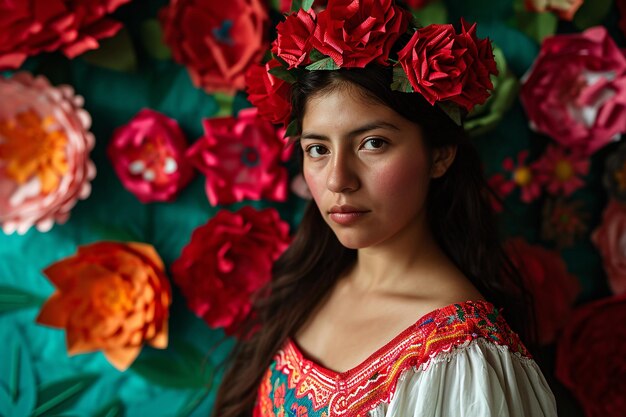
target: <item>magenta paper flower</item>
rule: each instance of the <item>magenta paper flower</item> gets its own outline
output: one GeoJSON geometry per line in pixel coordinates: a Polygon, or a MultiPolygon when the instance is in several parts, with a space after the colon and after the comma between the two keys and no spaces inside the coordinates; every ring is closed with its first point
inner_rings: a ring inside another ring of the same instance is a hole
{"type": "Polygon", "coordinates": [[[568,196],[585,184],[581,177],[589,173],[590,164],[589,159],[578,152],[574,151],[569,151],[559,146],[549,145],[543,155],[537,162],[536,168],[542,175],[543,180],[547,190],[550,194],[568,196]]]}
{"type": "Polygon", "coordinates": [[[256,108],[240,110],[238,117],[213,118],[204,120],[205,135],[196,142],[188,151],[188,155],[193,164],[206,176],[206,192],[211,205],[229,204],[248,199],[256,200],[265,199],[276,201],[285,201],[287,194],[287,170],[280,162],[285,159],[285,142],[271,124],[259,116],[256,108]]]}
{"type": "Polygon", "coordinates": [[[79,199],[86,199],[91,193],[90,181],[96,176],[95,166],[89,158],[89,153],[95,144],[94,135],[88,131],[92,120],[83,107],[83,98],[74,94],[74,90],[65,84],[54,88],[44,76],[34,77],[30,73],[20,72],[9,78],[0,78],[0,171],[0,224],[4,232],[8,234],[15,232],[22,234],[34,225],[41,232],[48,231],[55,222],[64,223],[69,217],[70,211],[79,199]]]}
{"type": "Polygon", "coordinates": [[[82,53],[99,47],[98,40],[115,35],[123,25],[106,17],[129,0],[35,0],[23,1],[0,1],[0,70],[19,68],[27,57],[43,52],[51,52],[59,49],[70,59],[82,53]]]}
{"type": "Polygon", "coordinates": [[[257,210],[249,206],[245,206],[236,212],[221,210],[204,225],[195,229],[188,244],[184,247],[180,256],[172,265],[172,272],[175,282],[181,290],[190,309],[214,328],[224,327],[227,334],[235,334],[242,320],[249,314],[252,308],[251,296],[270,280],[273,263],[287,247],[290,241],[288,224],[281,220],[277,211],[272,208],[257,210]]]}
{"type": "Polygon", "coordinates": [[[592,233],[592,240],[602,256],[604,269],[607,273],[609,285],[614,294],[621,294],[626,293],[626,205],[620,203],[615,200],[610,200],[603,213],[602,222],[598,228],[592,233]]]}
{"type": "Polygon", "coordinates": [[[107,149],[108,155],[118,176],[126,189],[133,193],[141,202],[146,203],[156,201],[173,201],[180,190],[191,181],[194,174],[193,166],[187,162],[185,155],[188,145],[183,133],[176,121],[160,113],[150,109],[143,109],[133,117],[129,123],[116,129],[107,149]]]}
{"type": "Polygon", "coordinates": [[[538,172],[536,162],[530,163],[526,163],[529,153],[526,149],[518,153],[516,164],[511,157],[507,157],[503,162],[503,168],[509,174],[509,178],[503,182],[501,181],[495,182],[498,186],[497,190],[500,196],[504,197],[511,193],[516,188],[520,188],[521,200],[526,203],[530,203],[541,195],[541,177],[538,172]]]}
{"type": "Polygon", "coordinates": [[[626,58],[604,27],[593,27],[580,34],[556,35],[545,39],[535,63],[524,77],[520,95],[532,128],[549,136],[565,148],[578,148],[583,154],[588,156],[617,138],[621,133],[626,132],[626,58]]]}

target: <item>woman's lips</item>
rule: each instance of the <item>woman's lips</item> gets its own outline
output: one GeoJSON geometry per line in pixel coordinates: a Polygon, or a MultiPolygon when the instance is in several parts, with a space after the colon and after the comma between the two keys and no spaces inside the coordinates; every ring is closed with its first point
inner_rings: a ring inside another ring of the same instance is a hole
{"type": "Polygon", "coordinates": [[[367,210],[358,208],[352,206],[344,205],[342,206],[333,206],[329,211],[329,216],[332,221],[340,225],[349,225],[354,223],[358,221],[370,212],[367,210]]]}

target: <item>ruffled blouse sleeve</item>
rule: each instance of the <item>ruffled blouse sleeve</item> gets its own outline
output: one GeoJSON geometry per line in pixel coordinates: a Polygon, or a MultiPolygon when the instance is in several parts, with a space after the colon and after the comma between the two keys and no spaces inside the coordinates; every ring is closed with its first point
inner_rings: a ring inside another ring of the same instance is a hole
{"type": "Polygon", "coordinates": [[[458,346],[449,352],[442,352],[421,366],[407,370],[400,378],[390,403],[371,412],[371,417],[521,417],[557,417],[555,399],[540,369],[534,360],[512,352],[505,346],[497,345],[483,338],[478,338],[462,346],[458,346]]]}

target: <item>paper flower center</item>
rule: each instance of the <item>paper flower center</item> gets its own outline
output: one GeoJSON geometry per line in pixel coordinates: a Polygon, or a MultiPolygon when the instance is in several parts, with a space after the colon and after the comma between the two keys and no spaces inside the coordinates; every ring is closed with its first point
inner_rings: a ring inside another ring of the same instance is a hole
{"type": "Polygon", "coordinates": [[[260,162],[260,155],[257,149],[251,147],[247,147],[243,150],[241,159],[244,164],[249,167],[253,167],[257,166],[260,162]]]}
{"type": "Polygon", "coordinates": [[[57,188],[61,178],[68,170],[68,164],[66,155],[67,137],[63,131],[58,128],[56,119],[52,116],[48,116],[42,119],[33,109],[18,113],[15,118],[0,120],[0,160],[4,161],[7,175],[19,184],[23,184],[36,175],[41,182],[41,192],[45,194],[51,192],[57,188]]]}
{"type": "Polygon", "coordinates": [[[166,141],[160,136],[156,136],[152,138],[147,138],[143,145],[138,149],[131,159],[132,161],[128,167],[129,171],[134,175],[141,175],[145,181],[152,182],[158,185],[167,184],[170,180],[169,176],[178,171],[178,165],[170,148],[166,145],[166,141]]]}
{"type": "Polygon", "coordinates": [[[227,19],[223,21],[221,26],[213,29],[212,31],[213,35],[217,41],[226,45],[231,46],[235,43],[230,36],[230,31],[233,26],[233,22],[227,19]]]}
{"type": "Polygon", "coordinates": [[[97,280],[93,285],[92,292],[92,300],[98,311],[107,311],[113,313],[121,313],[133,310],[133,290],[131,284],[127,282],[117,275],[113,276],[109,276],[104,279],[97,280]]]}
{"type": "Polygon", "coordinates": [[[518,168],[514,171],[513,178],[516,183],[521,186],[524,186],[529,184],[532,180],[532,173],[529,167],[524,166],[518,168]]]}
{"type": "Polygon", "coordinates": [[[566,160],[561,160],[556,163],[554,171],[556,177],[561,181],[566,181],[570,179],[574,174],[574,170],[571,163],[566,160]]]}

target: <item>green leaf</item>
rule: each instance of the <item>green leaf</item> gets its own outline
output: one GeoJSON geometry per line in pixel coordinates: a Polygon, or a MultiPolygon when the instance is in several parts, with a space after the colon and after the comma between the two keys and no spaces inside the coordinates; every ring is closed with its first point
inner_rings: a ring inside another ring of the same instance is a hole
{"type": "Polygon", "coordinates": [[[176,414],[176,417],[188,417],[198,406],[206,396],[210,393],[210,389],[207,388],[200,391],[192,393],[185,402],[183,406],[180,408],[176,414]]]}
{"type": "Polygon", "coordinates": [[[298,136],[297,135],[298,133],[298,129],[297,122],[294,118],[289,124],[286,129],[284,136],[285,138],[298,136]]]}
{"type": "Polygon", "coordinates": [[[172,57],[171,51],[163,41],[163,35],[161,25],[157,19],[147,19],[141,24],[140,33],[142,42],[147,52],[153,57],[160,60],[166,60],[172,57]]]}
{"type": "Polygon", "coordinates": [[[93,417],[124,417],[124,405],[120,399],[116,398],[101,408],[95,413],[93,417]]]}
{"type": "Polygon", "coordinates": [[[535,40],[538,44],[542,43],[543,39],[556,33],[558,23],[558,19],[556,15],[550,12],[537,13],[524,10],[517,10],[514,25],[531,38],[535,40]]]}
{"type": "Polygon", "coordinates": [[[314,0],[292,0],[291,8],[291,12],[296,12],[300,10],[300,9],[307,10],[311,9],[312,6],[314,2],[314,0]]]}
{"type": "Polygon", "coordinates": [[[339,69],[339,66],[335,63],[331,57],[327,57],[323,59],[322,59],[307,66],[306,69],[311,71],[314,70],[334,70],[339,69]]]}
{"type": "Polygon", "coordinates": [[[42,304],[44,300],[44,298],[17,288],[8,286],[0,286],[0,313],[3,313],[29,307],[38,306],[42,304]]]}
{"type": "Polygon", "coordinates": [[[452,102],[446,101],[440,101],[436,103],[457,125],[461,126],[462,122],[461,117],[461,111],[460,107],[456,104],[452,102]]]}
{"type": "Polygon", "coordinates": [[[82,392],[89,388],[98,377],[96,374],[84,374],[77,376],[68,378],[41,386],[38,392],[38,398],[37,405],[32,415],[34,417],[47,414],[53,411],[56,413],[65,411],[69,408],[82,392]]]}
{"type": "Polygon", "coordinates": [[[602,24],[611,10],[613,4],[613,0],[589,0],[584,2],[580,8],[576,13],[573,20],[574,25],[581,30],[584,30],[593,26],[602,24]]]}
{"type": "Polygon", "coordinates": [[[233,112],[233,105],[235,97],[232,95],[221,93],[214,93],[213,96],[218,104],[219,108],[218,112],[211,116],[214,117],[220,117],[231,116],[233,112]]]}
{"type": "Polygon", "coordinates": [[[414,92],[413,86],[411,84],[405,72],[402,67],[399,65],[393,68],[393,80],[391,85],[391,89],[397,91],[408,93],[414,92]]]}
{"type": "Polygon", "coordinates": [[[314,1],[315,0],[303,0],[301,5],[302,9],[306,11],[306,10],[310,10],[312,8],[314,1]]]}
{"type": "Polygon", "coordinates": [[[295,76],[286,68],[282,66],[276,66],[278,67],[271,68],[268,72],[274,76],[287,82],[291,84],[292,84],[297,81],[296,80],[295,76]]]}
{"type": "Polygon", "coordinates": [[[91,64],[100,67],[114,70],[122,72],[134,72],[137,67],[137,59],[130,35],[126,29],[122,28],[114,37],[108,38],[100,41],[100,48],[87,52],[82,55],[82,59],[91,64]]]}
{"type": "Polygon", "coordinates": [[[0,345],[0,414],[10,416],[27,416],[31,414],[36,402],[36,385],[34,371],[28,346],[23,338],[19,328],[11,327],[0,330],[0,340],[6,341],[0,345]]]}
{"type": "Polygon", "coordinates": [[[420,9],[412,10],[413,15],[418,23],[424,26],[432,24],[443,24],[448,23],[448,15],[446,7],[443,1],[436,1],[438,2],[433,2],[420,9]]]}
{"type": "Polygon", "coordinates": [[[326,55],[322,54],[321,52],[314,48],[312,48],[309,53],[309,57],[311,61],[312,62],[316,62],[318,61],[326,58],[326,55]]]}

